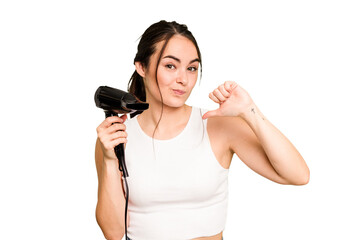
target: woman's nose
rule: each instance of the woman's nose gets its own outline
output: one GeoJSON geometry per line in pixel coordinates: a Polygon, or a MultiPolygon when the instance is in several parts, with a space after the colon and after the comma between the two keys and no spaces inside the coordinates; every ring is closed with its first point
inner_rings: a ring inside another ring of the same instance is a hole
{"type": "Polygon", "coordinates": [[[188,81],[188,77],[186,71],[182,70],[178,71],[176,82],[177,80],[177,82],[183,84],[181,85],[186,85],[188,81]]]}

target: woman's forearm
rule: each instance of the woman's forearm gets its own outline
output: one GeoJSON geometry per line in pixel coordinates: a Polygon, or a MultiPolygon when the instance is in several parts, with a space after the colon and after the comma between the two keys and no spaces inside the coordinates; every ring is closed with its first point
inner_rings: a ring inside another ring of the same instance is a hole
{"type": "Polygon", "coordinates": [[[266,119],[254,103],[242,117],[252,129],[259,140],[270,162],[277,173],[291,184],[298,185],[306,184],[309,179],[309,170],[307,165],[301,155],[289,140],[271,123],[266,119]]]}
{"type": "Polygon", "coordinates": [[[118,168],[118,163],[115,161],[103,161],[103,165],[102,170],[99,181],[98,194],[98,201],[96,209],[96,218],[99,225],[102,230],[105,237],[112,240],[114,239],[121,240],[124,234],[124,224],[125,198],[123,193],[123,189],[121,179],[121,174],[118,168]]]}

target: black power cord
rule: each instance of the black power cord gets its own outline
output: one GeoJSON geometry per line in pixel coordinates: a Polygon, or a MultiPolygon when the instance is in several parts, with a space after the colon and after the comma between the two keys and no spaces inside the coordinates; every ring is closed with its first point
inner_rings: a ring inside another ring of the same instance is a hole
{"type": "Polygon", "coordinates": [[[126,178],[129,176],[128,173],[125,162],[125,156],[124,147],[124,143],[117,145],[114,149],[116,155],[119,161],[119,171],[121,171],[123,176],[123,178],[125,185],[126,204],[125,205],[125,239],[128,240],[127,233],[127,213],[129,194],[129,190],[127,180],[126,178]]]}
{"type": "Polygon", "coordinates": [[[125,191],[126,197],[125,212],[125,238],[126,236],[125,240],[128,240],[127,233],[127,213],[128,203],[129,193],[128,184],[126,178],[127,177],[122,178],[124,179],[125,187],[126,188],[125,191]]]}

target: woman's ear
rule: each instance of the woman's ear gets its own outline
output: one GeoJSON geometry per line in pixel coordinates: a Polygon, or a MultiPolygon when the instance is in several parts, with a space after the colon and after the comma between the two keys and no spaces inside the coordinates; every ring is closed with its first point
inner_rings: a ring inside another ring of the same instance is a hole
{"type": "Polygon", "coordinates": [[[144,68],[142,63],[140,62],[135,62],[135,67],[137,72],[140,76],[144,78],[145,76],[145,68],[144,68]]]}

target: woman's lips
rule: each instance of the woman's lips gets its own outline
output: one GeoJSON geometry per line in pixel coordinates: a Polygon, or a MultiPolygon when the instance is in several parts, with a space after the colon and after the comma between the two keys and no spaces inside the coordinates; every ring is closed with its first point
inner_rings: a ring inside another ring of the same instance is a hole
{"type": "Polygon", "coordinates": [[[185,94],[185,91],[174,89],[173,88],[173,92],[177,95],[181,95],[185,94]]]}

